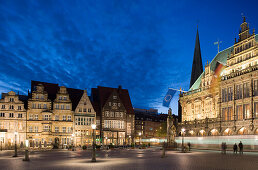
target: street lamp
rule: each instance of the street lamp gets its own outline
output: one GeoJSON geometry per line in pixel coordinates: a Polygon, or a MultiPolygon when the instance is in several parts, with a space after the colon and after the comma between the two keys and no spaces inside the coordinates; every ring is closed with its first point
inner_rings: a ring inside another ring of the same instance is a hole
{"type": "Polygon", "coordinates": [[[75,136],[73,132],[72,137],[72,151],[74,151],[74,136],[75,136]]]}
{"type": "Polygon", "coordinates": [[[106,149],[108,149],[107,141],[108,137],[107,136],[105,137],[106,141],[106,149]]]}
{"type": "Polygon", "coordinates": [[[181,129],[182,139],[182,152],[184,152],[184,135],[185,129],[183,128],[181,129]]]}
{"type": "Polygon", "coordinates": [[[139,143],[141,146],[141,134],[143,133],[139,132],[139,143]]]}
{"type": "Polygon", "coordinates": [[[15,136],[15,146],[14,150],[15,152],[13,157],[17,157],[18,156],[17,153],[17,138],[18,132],[14,132],[15,136]]]}
{"type": "Polygon", "coordinates": [[[95,135],[96,124],[92,124],[91,126],[93,130],[93,143],[92,147],[93,145],[92,158],[92,162],[96,162],[96,157],[95,144],[96,146],[95,142],[96,134],[95,135]]]}

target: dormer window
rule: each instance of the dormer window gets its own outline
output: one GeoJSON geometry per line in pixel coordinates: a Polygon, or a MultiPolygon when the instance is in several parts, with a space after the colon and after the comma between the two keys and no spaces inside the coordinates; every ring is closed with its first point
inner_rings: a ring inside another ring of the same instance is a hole
{"type": "Polygon", "coordinates": [[[64,95],[63,100],[67,100],[67,97],[65,96],[64,95]]]}
{"type": "Polygon", "coordinates": [[[62,96],[59,96],[59,100],[62,100],[62,96]]]}
{"type": "Polygon", "coordinates": [[[10,102],[14,102],[14,98],[10,98],[10,102]]]}

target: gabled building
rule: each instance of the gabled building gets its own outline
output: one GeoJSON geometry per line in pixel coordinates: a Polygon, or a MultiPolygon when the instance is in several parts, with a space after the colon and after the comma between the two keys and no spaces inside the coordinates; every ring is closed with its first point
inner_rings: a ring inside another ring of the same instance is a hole
{"type": "Polygon", "coordinates": [[[100,140],[104,145],[112,143],[115,145],[119,145],[132,144],[134,137],[134,124],[135,126],[134,119],[135,117],[128,90],[124,89],[120,86],[118,88],[114,88],[104,87],[99,86],[96,88],[92,88],[91,94],[92,102],[93,100],[93,105],[97,114],[97,128],[100,129],[100,140]]]}
{"type": "MultiPolygon", "coordinates": [[[[74,112],[74,117],[75,123],[74,121],[75,137],[75,146],[81,146],[85,145],[87,146],[92,145],[92,133],[93,133],[91,125],[94,124],[96,124],[96,113],[91,102],[89,96],[88,98],[87,92],[85,89],[82,94],[78,104],[77,104],[75,109],[74,112]]],[[[99,130],[97,130],[96,133],[97,136],[99,136],[99,130]]]]}
{"type": "Polygon", "coordinates": [[[0,101],[0,137],[1,147],[4,149],[11,149],[15,144],[15,139],[18,147],[23,147],[25,143],[26,137],[26,109],[25,107],[27,96],[23,96],[19,95],[12,91],[11,91],[7,93],[2,93],[2,95],[0,101]]]}

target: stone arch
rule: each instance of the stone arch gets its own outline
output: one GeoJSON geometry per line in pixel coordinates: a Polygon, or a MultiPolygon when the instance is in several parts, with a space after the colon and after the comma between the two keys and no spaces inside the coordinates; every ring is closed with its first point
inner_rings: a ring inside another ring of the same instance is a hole
{"type": "Polygon", "coordinates": [[[187,135],[190,136],[196,136],[196,134],[197,134],[195,130],[191,129],[188,131],[187,130],[187,135]]]}
{"type": "Polygon", "coordinates": [[[258,135],[258,127],[254,132],[255,135],[258,135]]]}
{"type": "Polygon", "coordinates": [[[227,128],[223,131],[223,135],[226,136],[233,135],[233,133],[232,129],[228,128],[227,128]]]}
{"type": "Polygon", "coordinates": [[[209,133],[210,136],[218,136],[219,135],[219,131],[215,128],[214,128],[210,130],[209,133]]]}
{"type": "Polygon", "coordinates": [[[248,129],[244,127],[241,127],[237,132],[238,135],[244,135],[248,134],[248,129]]]}
{"type": "Polygon", "coordinates": [[[205,130],[204,129],[200,129],[202,130],[199,130],[198,134],[200,135],[198,136],[206,136],[207,135],[205,130]]]}

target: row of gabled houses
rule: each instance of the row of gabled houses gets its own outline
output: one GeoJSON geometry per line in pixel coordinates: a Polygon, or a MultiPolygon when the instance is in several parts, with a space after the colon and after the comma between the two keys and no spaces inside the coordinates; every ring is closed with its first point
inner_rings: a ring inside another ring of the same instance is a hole
{"type": "Polygon", "coordinates": [[[35,81],[31,81],[31,89],[27,95],[19,95],[12,91],[8,93],[2,93],[2,97],[0,101],[0,139],[2,148],[11,148],[16,141],[19,147],[23,147],[26,139],[29,140],[30,147],[49,147],[54,145],[56,147],[63,147],[71,145],[80,146],[88,146],[92,144],[92,123],[97,125],[96,132],[97,144],[107,144],[122,145],[134,143],[134,137],[135,117],[128,90],[121,87],[116,88],[104,87],[99,86],[91,89],[91,96],[88,96],[87,91],[83,90],[64,87],[57,84],[35,81]]]}

